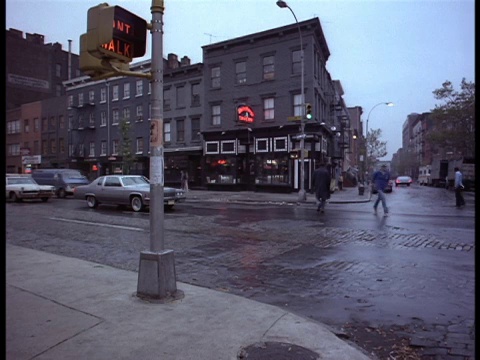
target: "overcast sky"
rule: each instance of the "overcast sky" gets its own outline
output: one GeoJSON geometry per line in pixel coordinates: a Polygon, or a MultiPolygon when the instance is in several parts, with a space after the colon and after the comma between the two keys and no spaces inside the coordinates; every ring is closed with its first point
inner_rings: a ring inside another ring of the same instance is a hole
{"type": "MultiPolygon", "coordinates": [[[[428,112],[441,103],[434,99],[432,92],[449,79],[458,91],[461,80],[475,82],[474,33],[475,27],[474,0],[289,0],[288,4],[299,21],[319,17],[331,55],[327,62],[327,68],[333,80],[340,80],[345,93],[344,99],[348,107],[361,106],[364,111],[362,118],[365,124],[369,112],[369,129],[382,129],[382,140],[387,142],[388,155],[382,160],[390,160],[392,156],[402,145],[402,126],[409,114],[428,112]],[[393,102],[395,107],[379,106],[370,113],[374,106],[381,102],[393,102]]],[[[164,0],[164,56],[172,52],[181,57],[188,56],[194,64],[202,61],[202,46],[294,23],[295,19],[289,9],[277,7],[275,0],[164,0]]],[[[87,31],[87,10],[102,1],[76,0],[6,0],[6,29],[12,28],[28,33],[44,34],[46,43],[62,43],[64,50],[68,51],[68,40],[72,40],[72,52],[79,54],[79,36],[87,31]]],[[[120,6],[148,21],[152,18],[150,7],[153,1],[141,0],[119,0],[107,4],[120,6]]],[[[133,62],[149,59],[151,54],[150,37],[148,33],[147,56],[138,59],[133,62]]]]}

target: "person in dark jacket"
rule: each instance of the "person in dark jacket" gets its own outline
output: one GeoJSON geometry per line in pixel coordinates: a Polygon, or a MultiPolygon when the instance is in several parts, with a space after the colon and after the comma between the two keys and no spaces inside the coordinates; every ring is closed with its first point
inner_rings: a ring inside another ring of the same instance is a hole
{"type": "Polygon", "coordinates": [[[381,169],[375,172],[372,179],[376,190],[377,190],[377,198],[374,204],[374,213],[377,214],[377,206],[381,200],[384,212],[384,216],[388,216],[388,208],[386,202],[386,196],[384,191],[387,186],[390,179],[390,175],[385,164],[381,166],[381,169]]]}
{"type": "Polygon", "coordinates": [[[315,196],[318,204],[317,211],[321,211],[323,214],[325,207],[326,202],[330,197],[330,191],[331,175],[326,166],[324,162],[320,162],[318,168],[314,171],[313,176],[313,185],[315,192],[315,196]]]}

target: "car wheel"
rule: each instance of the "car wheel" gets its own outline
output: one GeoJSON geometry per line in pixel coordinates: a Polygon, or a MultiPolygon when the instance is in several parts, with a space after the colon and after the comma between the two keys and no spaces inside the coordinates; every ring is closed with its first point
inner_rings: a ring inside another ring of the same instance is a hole
{"type": "Polygon", "coordinates": [[[11,192],[10,195],[10,199],[14,202],[21,202],[21,198],[18,197],[15,192],[11,192]]]}
{"type": "Polygon", "coordinates": [[[42,198],[41,199],[42,202],[46,202],[50,199],[48,197],[44,197],[42,198]]]}
{"type": "Polygon", "coordinates": [[[142,199],[138,196],[133,196],[131,199],[130,203],[133,210],[133,211],[138,212],[142,211],[144,207],[142,199]]]}
{"type": "Polygon", "coordinates": [[[96,198],[93,196],[87,196],[86,200],[89,208],[96,208],[98,206],[98,202],[96,198]]]}
{"type": "Polygon", "coordinates": [[[66,196],[66,194],[65,189],[62,188],[58,190],[58,194],[57,194],[59,198],[65,198],[66,196]]]}

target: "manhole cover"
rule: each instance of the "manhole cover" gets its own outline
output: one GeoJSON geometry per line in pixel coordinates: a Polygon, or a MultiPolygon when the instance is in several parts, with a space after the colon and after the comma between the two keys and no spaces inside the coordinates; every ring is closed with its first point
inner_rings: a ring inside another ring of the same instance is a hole
{"type": "Polygon", "coordinates": [[[262,342],[250,345],[242,349],[239,353],[237,357],[238,360],[317,360],[320,358],[318,354],[310,350],[300,346],[292,344],[279,342],[262,342]]]}

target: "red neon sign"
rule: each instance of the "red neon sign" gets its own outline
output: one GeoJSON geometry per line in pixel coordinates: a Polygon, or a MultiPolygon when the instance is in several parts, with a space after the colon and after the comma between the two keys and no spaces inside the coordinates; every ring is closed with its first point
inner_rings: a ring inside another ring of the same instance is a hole
{"type": "Polygon", "coordinates": [[[255,115],[253,110],[249,106],[245,105],[241,105],[237,107],[237,111],[238,121],[246,122],[247,123],[253,123],[255,115]]]}

